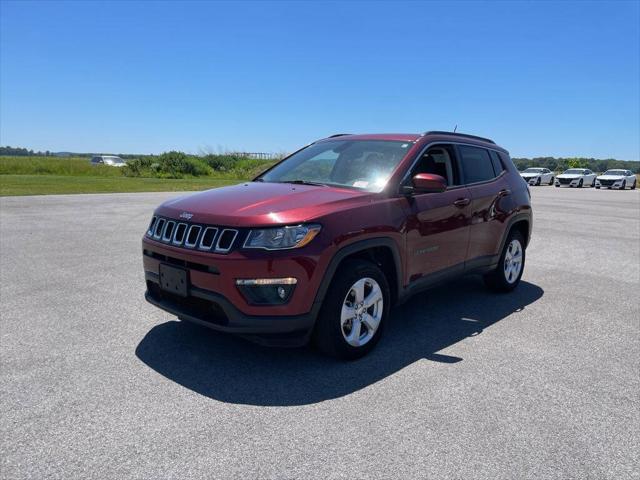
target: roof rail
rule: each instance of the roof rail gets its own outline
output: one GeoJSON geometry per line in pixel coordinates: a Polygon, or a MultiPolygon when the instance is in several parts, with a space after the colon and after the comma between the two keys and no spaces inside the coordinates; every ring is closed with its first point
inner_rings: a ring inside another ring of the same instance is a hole
{"type": "Polygon", "coordinates": [[[487,138],[474,135],[461,133],[442,131],[428,131],[423,134],[423,136],[433,134],[456,136],[478,140],[493,144],[496,143],[492,140],[487,138]]]}
{"type": "Polygon", "coordinates": [[[330,136],[326,138],[332,138],[341,136],[350,135],[352,134],[346,133],[339,133],[337,134],[330,135],[330,136]]]}

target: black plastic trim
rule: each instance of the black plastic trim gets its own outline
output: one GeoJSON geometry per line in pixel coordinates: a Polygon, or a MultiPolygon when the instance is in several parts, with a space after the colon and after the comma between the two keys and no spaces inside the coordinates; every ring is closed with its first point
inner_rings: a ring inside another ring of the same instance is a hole
{"type": "Polygon", "coordinates": [[[327,268],[315,298],[313,312],[317,313],[323,301],[331,281],[341,262],[347,257],[356,253],[368,250],[368,249],[382,247],[390,248],[393,256],[396,272],[397,297],[402,289],[403,283],[403,270],[401,258],[395,243],[390,237],[377,237],[356,242],[348,245],[340,249],[331,260],[327,268]]]}

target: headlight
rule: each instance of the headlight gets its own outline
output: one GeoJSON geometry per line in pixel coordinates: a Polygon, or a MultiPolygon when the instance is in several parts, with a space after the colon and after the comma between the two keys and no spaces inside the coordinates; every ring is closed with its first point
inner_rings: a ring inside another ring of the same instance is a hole
{"type": "Polygon", "coordinates": [[[244,248],[274,250],[300,248],[311,242],[321,229],[320,225],[313,224],[309,225],[289,226],[285,227],[251,230],[244,244],[244,248]]]}

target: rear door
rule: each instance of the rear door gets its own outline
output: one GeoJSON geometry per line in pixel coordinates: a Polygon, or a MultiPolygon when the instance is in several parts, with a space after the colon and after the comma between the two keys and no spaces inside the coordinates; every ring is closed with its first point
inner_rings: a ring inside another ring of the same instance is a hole
{"type": "Polygon", "coordinates": [[[501,210],[501,202],[511,194],[507,181],[506,170],[499,156],[496,152],[481,147],[466,145],[457,145],[463,181],[470,194],[471,201],[469,245],[466,258],[468,268],[493,263],[498,252],[503,232],[505,227],[504,223],[508,217],[509,212],[501,210]]]}

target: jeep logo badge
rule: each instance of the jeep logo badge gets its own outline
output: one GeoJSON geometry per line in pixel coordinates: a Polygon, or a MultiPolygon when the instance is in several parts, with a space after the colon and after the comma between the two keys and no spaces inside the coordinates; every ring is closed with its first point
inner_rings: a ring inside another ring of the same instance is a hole
{"type": "Polygon", "coordinates": [[[179,215],[179,217],[184,219],[189,220],[193,217],[193,213],[183,212],[179,215]]]}

